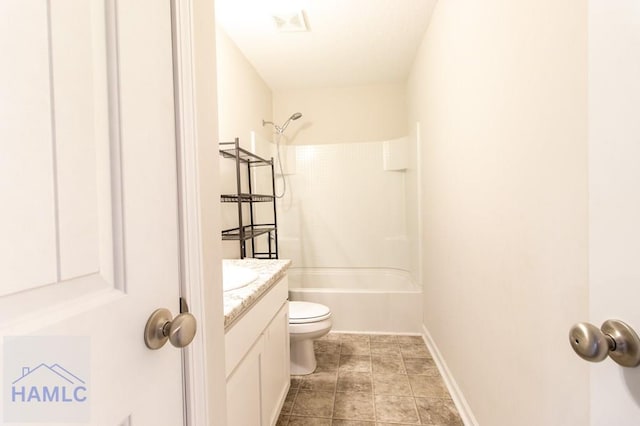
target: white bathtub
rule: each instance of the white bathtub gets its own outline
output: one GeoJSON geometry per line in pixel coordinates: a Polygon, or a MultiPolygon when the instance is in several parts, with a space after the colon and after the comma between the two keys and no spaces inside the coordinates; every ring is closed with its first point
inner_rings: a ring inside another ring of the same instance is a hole
{"type": "Polygon", "coordinates": [[[292,268],[288,270],[289,282],[289,298],[294,301],[309,301],[325,304],[332,310],[333,331],[362,332],[384,332],[421,334],[422,302],[422,291],[412,280],[408,272],[396,269],[376,268],[292,268]]]}

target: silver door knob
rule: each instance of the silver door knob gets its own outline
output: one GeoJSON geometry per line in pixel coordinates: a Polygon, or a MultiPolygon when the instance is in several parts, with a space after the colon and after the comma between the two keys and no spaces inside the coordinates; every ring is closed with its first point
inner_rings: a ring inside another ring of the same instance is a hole
{"type": "Polygon", "coordinates": [[[144,333],[144,340],[147,347],[154,350],[161,348],[168,340],[174,346],[180,348],[184,347],[191,343],[196,334],[197,326],[197,322],[194,316],[187,312],[180,313],[173,319],[171,313],[168,309],[158,309],[152,313],[147,322],[144,333]]]}
{"type": "Polygon", "coordinates": [[[640,339],[633,329],[625,323],[619,320],[607,320],[602,325],[600,329],[589,323],[578,323],[572,326],[569,332],[569,340],[572,347],[576,353],[582,358],[588,361],[595,362],[599,362],[609,356],[616,362],[621,365],[627,367],[637,367],[640,363],[640,339]]]}

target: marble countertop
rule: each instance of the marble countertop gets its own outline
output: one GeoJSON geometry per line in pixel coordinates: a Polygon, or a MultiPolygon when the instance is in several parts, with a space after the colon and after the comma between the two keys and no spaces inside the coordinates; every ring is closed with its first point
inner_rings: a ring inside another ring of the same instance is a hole
{"type": "Polygon", "coordinates": [[[258,274],[258,278],[247,286],[230,291],[224,292],[224,327],[226,329],[238,319],[284,276],[291,263],[291,260],[281,259],[251,259],[224,259],[223,262],[234,266],[245,267],[254,271],[258,274]]]}

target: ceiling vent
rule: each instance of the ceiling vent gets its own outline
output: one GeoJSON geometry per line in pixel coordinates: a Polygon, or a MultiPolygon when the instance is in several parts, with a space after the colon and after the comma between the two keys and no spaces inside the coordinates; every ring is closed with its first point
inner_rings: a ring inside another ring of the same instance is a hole
{"type": "Polygon", "coordinates": [[[278,14],[273,16],[276,28],[279,32],[303,32],[310,31],[306,23],[305,16],[303,11],[298,11],[300,12],[285,14],[278,14]]]}

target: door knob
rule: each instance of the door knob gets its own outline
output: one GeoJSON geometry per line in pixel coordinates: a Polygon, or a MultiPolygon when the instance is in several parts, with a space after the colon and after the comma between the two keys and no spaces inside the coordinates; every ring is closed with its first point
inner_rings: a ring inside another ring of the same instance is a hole
{"type": "Polygon", "coordinates": [[[623,366],[628,367],[637,367],[640,363],[640,339],[633,329],[627,324],[619,320],[607,320],[602,325],[600,329],[593,325],[585,322],[576,324],[572,326],[569,332],[569,341],[574,351],[582,358],[588,361],[595,362],[600,362],[609,355],[614,361],[623,366]]]}
{"type": "Polygon", "coordinates": [[[168,340],[174,346],[180,348],[187,346],[192,341],[195,336],[197,327],[197,322],[194,316],[188,312],[179,313],[174,319],[168,309],[161,308],[153,312],[149,318],[145,327],[144,336],[144,340],[147,347],[154,350],[161,348],[168,340]]]}

